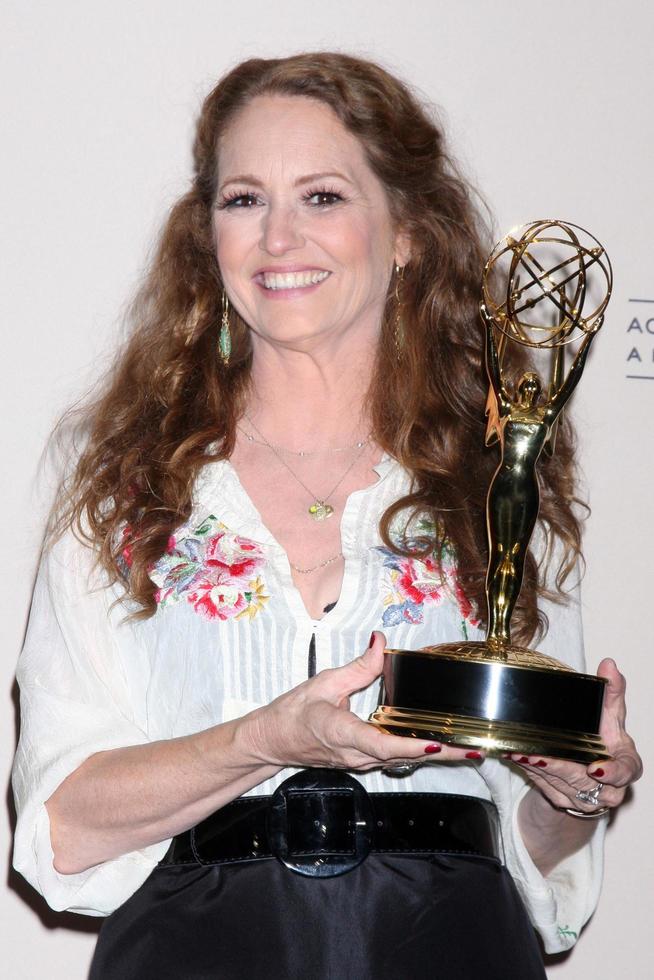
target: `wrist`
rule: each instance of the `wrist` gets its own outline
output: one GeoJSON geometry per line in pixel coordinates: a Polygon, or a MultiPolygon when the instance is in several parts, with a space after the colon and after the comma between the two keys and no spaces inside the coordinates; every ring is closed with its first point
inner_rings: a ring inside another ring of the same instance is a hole
{"type": "Polygon", "coordinates": [[[268,707],[262,707],[254,710],[232,722],[231,742],[237,756],[242,759],[246,765],[257,767],[272,767],[276,772],[286,764],[276,757],[270,735],[270,726],[268,722],[268,707]]]}
{"type": "Polygon", "coordinates": [[[599,822],[580,820],[554,805],[540,790],[532,786],[520,802],[517,817],[519,831],[532,860],[545,877],[563,860],[586,844],[594,834],[599,822]]]}

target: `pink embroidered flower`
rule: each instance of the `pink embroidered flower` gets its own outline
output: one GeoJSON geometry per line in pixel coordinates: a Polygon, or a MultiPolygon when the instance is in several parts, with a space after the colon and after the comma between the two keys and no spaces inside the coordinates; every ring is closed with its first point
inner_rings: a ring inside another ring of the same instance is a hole
{"type": "Polygon", "coordinates": [[[186,601],[202,616],[207,619],[254,618],[265,606],[269,599],[261,573],[265,558],[258,544],[233,533],[211,514],[196,528],[182,527],[170,540],[168,550],[155,564],[149,575],[158,587],[156,599],[160,606],[171,605],[182,600],[186,601]]]}
{"type": "Polygon", "coordinates": [[[254,543],[235,535],[231,536],[232,540],[231,544],[225,541],[225,533],[220,533],[207,541],[205,552],[204,566],[208,575],[208,581],[225,582],[225,575],[230,579],[248,575],[258,568],[261,562],[260,552],[254,543]]]}
{"type": "Polygon", "coordinates": [[[246,608],[247,604],[244,595],[233,588],[207,585],[201,582],[197,591],[188,593],[187,600],[204,618],[225,620],[235,617],[246,608]]]}
{"type": "Polygon", "coordinates": [[[426,600],[436,601],[440,598],[441,582],[440,573],[433,558],[427,558],[422,560],[399,558],[399,565],[400,574],[395,583],[396,587],[404,597],[417,604],[421,604],[426,600]]]}
{"type": "MultiPolygon", "coordinates": [[[[425,605],[437,605],[448,598],[455,600],[461,615],[461,626],[463,634],[467,638],[466,621],[475,627],[480,623],[474,614],[472,606],[458,580],[455,558],[451,547],[445,542],[426,558],[409,558],[398,555],[389,548],[381,547],[377,549],[381,554],[386,571],[383,581],[383,599],[384,609],[382,620],[383,626],[393,626],[402,623],[419,624],[423,622],[425,605]]],[[[435,525],[422,519],[417,526],[417,532],[435,538],[435,525]]]]}

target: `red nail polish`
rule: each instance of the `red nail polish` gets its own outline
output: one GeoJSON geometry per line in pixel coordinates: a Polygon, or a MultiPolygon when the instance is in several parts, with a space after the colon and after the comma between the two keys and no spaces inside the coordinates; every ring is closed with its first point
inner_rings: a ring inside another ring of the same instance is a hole
{"type": "Polygon", "coordinates": [[[599,768],[589,774],[593,777],[595,777],[600,778],[604,776],[604,770],[601,768],[599,768]]]}
{"type": "Polygon", "coordinates": [[[429,754],[438,753],[440,752],[442,748],[441,745],[433,743],[435,744],[430,744],[425,747],[424,751],[429,754]]]}
{"type": "Polygon", "coordinates": [[[529,761],[528,757],[527,756],[523,756],[516,760],[520,763],[528,763],[529,761]]]}
{"type": "Polygon", "coordinates": [[[547,762],[545,760],[541,759],[534,764],[539,767],[544,768],[547,766],[547,762]]]}
{"type": "Polygon", "coordinates": [[[469,759],[478,760],[482,759],[482,755],[480,752],[476,751],[470,751],[468,752],[467,752],[465,757],[469,759]]]}
{"type": "Polygon", "coordinates": [[[374,633],[375,632],[371,633],[368,646],[369,648],[373,646],[375,635],[374,637],[374,633]]]}

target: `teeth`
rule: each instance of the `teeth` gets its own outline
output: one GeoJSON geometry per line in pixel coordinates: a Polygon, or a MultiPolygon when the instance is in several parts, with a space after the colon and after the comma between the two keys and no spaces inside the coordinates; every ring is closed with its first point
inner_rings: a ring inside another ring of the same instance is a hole
{"type": "Polygon", "coordinates": [[[307,270],[300,272],[276,273],[266,272],[262,274],[263,284],[265,288],[275,290],[279,289],[302,288],[322,281],[328,277],[329,272],[316,270],[307,270]]]}

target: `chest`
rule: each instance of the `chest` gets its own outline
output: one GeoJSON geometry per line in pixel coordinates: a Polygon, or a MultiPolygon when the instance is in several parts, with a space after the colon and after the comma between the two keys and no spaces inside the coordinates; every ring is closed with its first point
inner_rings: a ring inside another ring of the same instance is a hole
{"type": "MultiPolygon", "coordinates": [[[[153,738],[173,737],[228,719],[269,701],[307,678],[312,644],[317,671],[347,663],[365,650],[372,630],[382,630],[389,646],[412,648],[468,637],[477,638],[475,613],[459,585],[453,554],[447,553],[440,568],[431,556],[421,559],[398,556],[380,540],[379,521],[387,506],[407,492],[407,479],[394,461],[377,464],[375,484],[353,491],[345,502],[338,522],[341,554],[339,577],[314,615],[291,567],[291,557],[263,521],[230,462],[208,466],[196,488],[193,516],[170,538],[169,547],[149,572],[157,588],[158,612],[151,618],[133,625],[138,652],[124,663],[145,713],[141,723],[153,738]],[[336,599],[336,605],[325,615],[322,610],[336,599]]],[[[363,718],[376,707],[377,686],[352,702],[363,718]]]]}
{"type": "Polygon", "coordinates": [[[379,461],[379,451],[367,445],[351,452],[320,459],[310,456],[285,458],[265,446],[245,444],[237,447],[230,462],[244,491],[264,526],[286,555],[292,580],[309,615],[314,619],[320,619],[325,607],[336,603],[342,591],[345,566],[342,530],[343,518],[350,498],[374,484],[378,478],[373,466],[379,461]]]}
{"type": "MultiPolygon", "coordinates": [[[[146,711],[144,723],[153,738],[173,737],[240,716],[303,682],[311,673],[343,665],[362,653],[373,630],[382,630],[390,646],[410,648],[466,637],[476,638],[475,618],[451,571],[441,576],[433,562],[399,558],[377,541],[361,554],[345,551],[341,596],[335,606],[318,620],[311,617],[291,579],[283,553],[233,532],[211,515],[198,526],[183,529],[151,573],[158,586],[159,611],[138,629],[142,630],[140,646],[149,663],[139,676],[148,678],[142,701],[146,711]]],[[[375,685],[353,698],[353,709],[366,719],[375,707],[379,689],[375,685]]]]}

